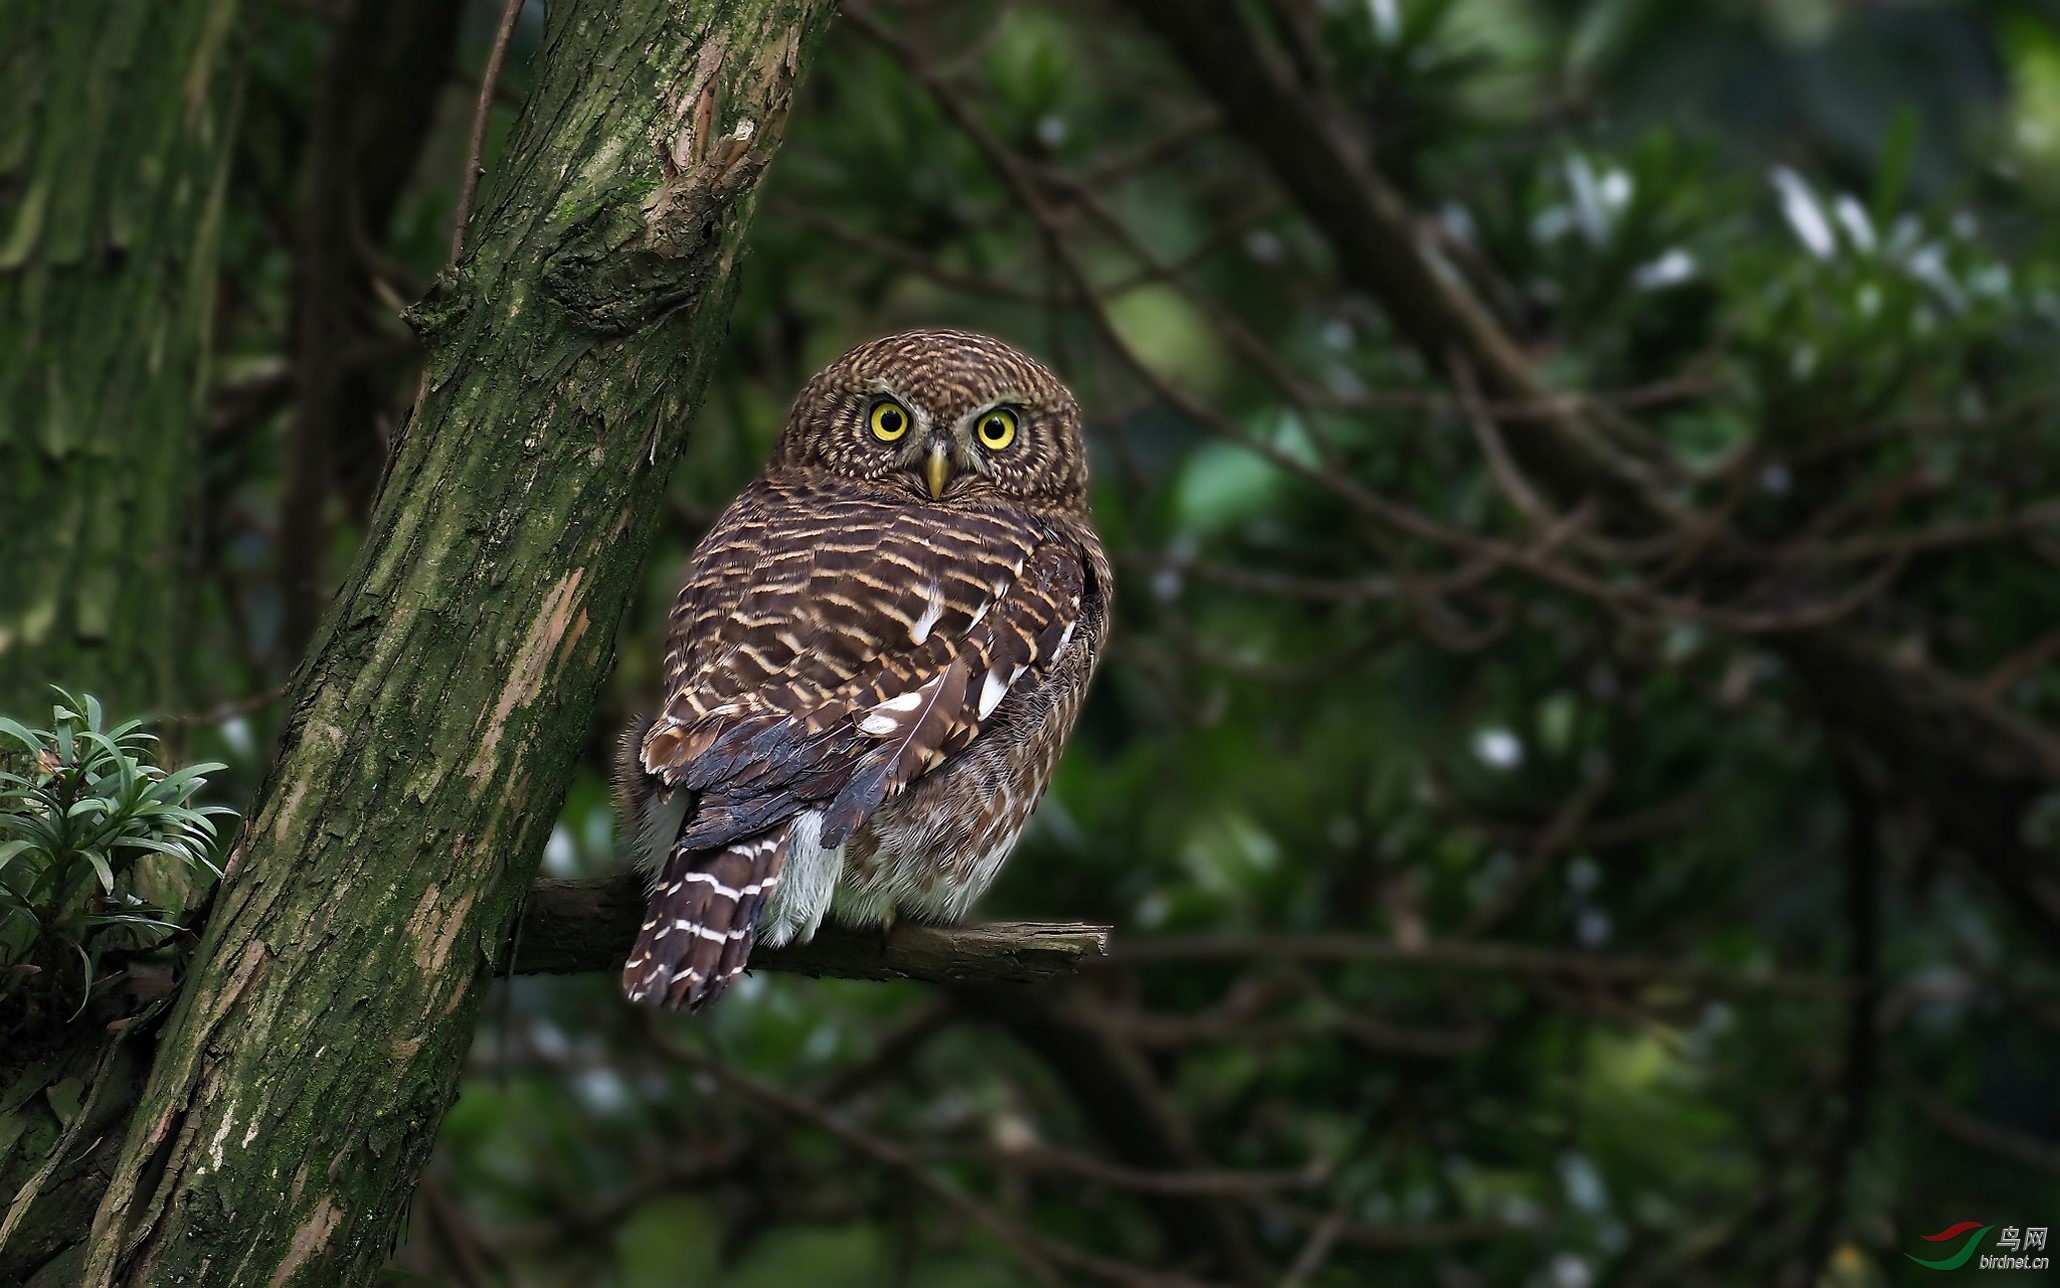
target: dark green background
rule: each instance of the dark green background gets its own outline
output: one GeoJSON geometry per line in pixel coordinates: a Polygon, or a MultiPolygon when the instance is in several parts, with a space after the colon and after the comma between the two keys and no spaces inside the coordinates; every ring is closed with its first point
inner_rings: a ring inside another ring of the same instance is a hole
{"type": "MultiPolygon", "coordinates": [[[[1463,558],[1392,530],[1165,405],[1070,295],[1055,243],[1096,282],[1128,352],[1261,444],[1325,467],[1461,530],[1527,544],[1530,529],[1495,482],[1448,382],[1399,341],[1375,303],[1342,283],[1326,246],[1141,27],[1111,8],[1056,2],[882,7],[991,132],[1037,173],[1059,218],[1044,228],[903,65],[842,23],[805,88],[757,218],[728,351],[673,487],[664,547],[624,635],[609,709],[545,858],[556,876],[619,868],[604,784],[612,728],[653,697],[663,612],[690,541],[758,466],[807,374],[854,342],[903,325],[966,325],[1007,337],[1051,361],[1080,392],[1096,448],[1096,518],[1118,559],[1121,607],[1112,651],[1051,796],[983,915],[1111,922],[1122,940],[1207,931],[1478,942],[1669,964],[1658,980],[1602,986],[1562,972],[1275,960],[1261,946],[1223,962],[1122,968],[1072,998],[1140,1042],[1156,1093],[1216,1168],[1322,1173],[1229,1206],[1282,1273],[1330,1214],[1343,1234],[1308,1283],[1563,1285],[1930,1282],[1903,1255],[1955,1220],[2047,1226],[2060,1217],[2060,996],[2052,941],[1949,843],[1910,790],[1878,775],[1760,636],[1669,609],[1632,611],[1507,570],[1438,593],[1463,558]],[[1857,890],[1878,908],[1876,1049],[1855,1068],[1847,1038],[1857,890]],[[1201,121],[1153,161],[1138,151],[1201,121]]],[[[1950,523],[1990,524],[2059,485],[2060,6],[2044,3],[1285,0],[1249,8],[1257,28],[1300,31],[1346,131],[1421,210],[1557,388],[1606,394],[1694,478],[1682,490],[1792,575],[1783,606],[1837,599],[1879,564],[1837,552],[1950,523]]],[[[1038,1282],[1005,1248],[867,1154],[713,1086],[664,1054],[603,978],[517,980],[483,1032],[393,1273],[422,1282],[1012,1285],[1038,1282]]],[[[772,977],[665,1031],[914,1152],[924,1167],[1045,1236],[1146,1266],[1180,1261],[1135,1192],[1024,1162],[1023,1141],[1106,1160],[1123,1156],[1054,1067],[933,988],[772,977]],[[913,1022],[930,1028],[877,1069],[842,1076],[913,1022]]],[[[342,5],[249,2],[249,66],[225,229],[194,625],[174,639],[195,713],[280,684],[294,663],[280,561],[280,498],[295,281],[291,213],[305,197],[314,90],[342,5]]],[[[361,347],[313,532],[328,585],[345,569],[383,449],[416,385],[400,309],[441,267],[477,75],[500,6],[472,5],[423,69],[372,77],[368,105],[432,78],[414,115],[373,111],[355,166],[367,244],[346,340],[361,347]]],[[[1880,647],[1974,685],[2012,665],[1988,699],[2057,736],[2060,535],[2047,523],[1924,549],[1849,617],[1880,647]]],[[[259,777],[277,706],[193,731],[186,751],[233,762],[232,801],[259,777]]],[[[1651,562],[1596,548],[1567,556],[1617,589],[1667,584],[1651,562]]],[[[541,14],[518,27],[486,167],[523,94],[541,14]]],[[[2060,795],[2020,820],[2031,852],[2060,861],[2060,795]]],[[[1754,588],[1734,582],[1679,590],[1719,605],[1754,588]]]]}

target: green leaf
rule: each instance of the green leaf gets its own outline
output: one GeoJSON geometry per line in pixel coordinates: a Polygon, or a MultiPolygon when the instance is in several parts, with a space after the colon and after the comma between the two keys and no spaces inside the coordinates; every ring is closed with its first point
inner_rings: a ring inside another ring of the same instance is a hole
{"type": "Polygon", "coordinates": [[[206,783],[204,775],[226,769],[226,765],[216,762],[196,762],[166,776],[152,788],[152,796],[165,799],[168,793],[187,795],[206,783]]]}
{"type": "Polygon", "coordinates": [[[72,947],[74,952],[80,959],[82,968],[82,984],[78,1006],[70,1018],[75,1020],[82,1014],[90,1000],[95,971],[95,959],[81,945],[74,943],[72,947]]]}
{"type": "Polygon", "coordinates": [[[20,742],[32,754],[43,749],[46,744],[40,734],[30,731],[27,727],[12,719],[0,717],[0,733],[20,742]]]}
{"type": "Polygon", "coordinates": [[[69,1126],[73,1119],[77,1117],[81,1108],[81,1094],[85,1086],[81,1079],[74,1077],[62,1080],[47,1087],[44,1094],[46,1099],[62,1125],[69,1126]]]}
{"type": "Polygon", "coordinates": [[[18,839],[0,843],[0,869],[4,869],[9,862],[22,852],[33,848],[33,843],[25,839],[18,839]]]}
{"type": "Polygon", "coordinates": [[[14,1113],[0,1114],[0,1166],[4,1166],[16,1142],[28,1127],[27,1121],[14,1113]]]}
{"type": "Polygon", "coordinates": [[[52,819],[40,813],[0,814],[0,832],[12,831],[18,836],[37,842],[54,854],[62,847],[62,832],[52,819]]]}
{"type": "Polygon", "coordinates": [[[121,837],[111,843],[113,847],[137,849],[173,855],[189,862],[193,861],[193,855],[188,847],[178,841],[166,841],[148,837],[121,837]]]}

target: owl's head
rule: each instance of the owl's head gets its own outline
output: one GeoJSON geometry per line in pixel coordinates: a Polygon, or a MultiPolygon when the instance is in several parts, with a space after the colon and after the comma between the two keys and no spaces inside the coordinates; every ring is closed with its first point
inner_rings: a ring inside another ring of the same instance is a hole
{"type": "Polygon", "coordinates": [[[809,466],[906,490],[918,499],[947,500],[998,496],[1061,506],[1084,505],[1087,480],[1086,448],[1077,400],[1052,371],[1008,345],[984,335],[954,330],[922,330],[893,335],[858,346],[815,376],[798,398],[772,458],[775,471],[809,466]]]}

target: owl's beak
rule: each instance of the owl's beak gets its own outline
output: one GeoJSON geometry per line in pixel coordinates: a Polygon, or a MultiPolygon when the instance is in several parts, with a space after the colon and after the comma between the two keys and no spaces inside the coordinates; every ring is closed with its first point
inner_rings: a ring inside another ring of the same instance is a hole
{"type": "Polygon", "coordinates": [[[945,444],[934,444],[931,449],[924,468],[925,477],[930,495],[934,499],[940,499],[950,477],[951,467],[945,444]]]}

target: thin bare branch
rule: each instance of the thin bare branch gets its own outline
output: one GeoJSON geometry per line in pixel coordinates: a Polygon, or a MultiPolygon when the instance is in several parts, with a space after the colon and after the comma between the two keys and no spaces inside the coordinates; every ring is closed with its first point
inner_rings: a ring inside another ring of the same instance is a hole
{"type": "Polygon", "coordinates": [[[1050,1238],[1010,1218],[988,1204],[941,1180],[903,1147],[826,1111],[822,1106],[743,1073],[684,1044],[653,1024],[648,1028],[654,1044],[669,1057],[710,1074],[719,1084],[789,1119],[817,1128],[848,1148],[912,1182],[919,1189],[1002,1242],[1032,1265],[1057,1265],[1089,1274],[1106,1282],[1143,1288],[1202,1288],[1202,1282],[1187,1276],[1153,1270],[1093,1253],[1050,1238]]]}
{"type": "Polygon", "coordinates": [[[1888,1079],[1914,1108],[1946,1134],[1976,1148],[2008,1158],[2040,1171],[2060,1175],[2060,1144],[2040,1140],[1969,1113],[1922,1084],[1899,1064],[1891,1061],[1884,1064],[1883,1069],[1888,1079]]]}
{"type": "Polygon", "coordinates": [[[454,268],[462,258],[467,228],[476,198],[479,181],[484,172],[483,155],[489,120],[507,51],[526,0],[506,0],[500,24],[483,71],[471,129],[467,158],[459,200],[453,213],[450,263],[454,268]]]}

